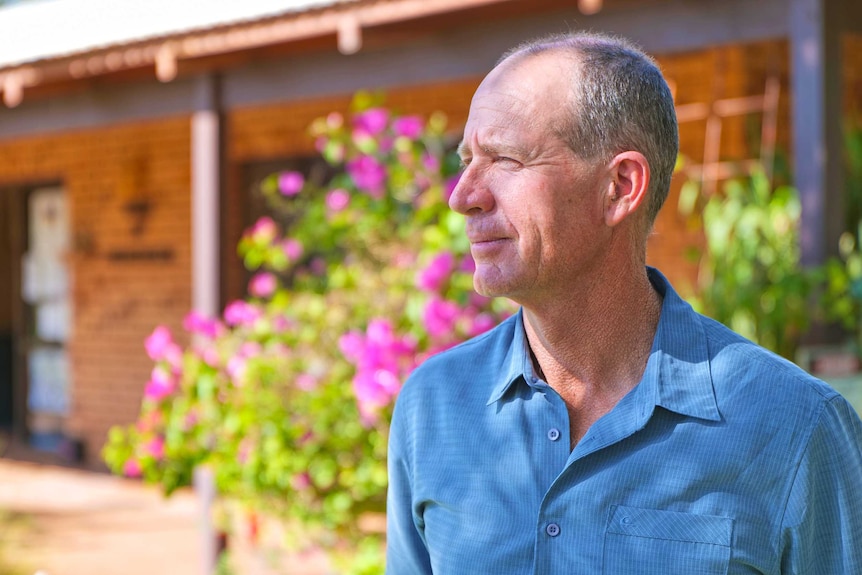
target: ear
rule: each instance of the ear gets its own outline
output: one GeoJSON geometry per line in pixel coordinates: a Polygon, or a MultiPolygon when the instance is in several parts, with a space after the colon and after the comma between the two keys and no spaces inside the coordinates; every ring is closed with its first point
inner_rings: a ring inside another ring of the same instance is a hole
{"type": "Polygon", "coordinates": [[[605,201],[605,223],[610,227],[614,227],[636,212],[646,198],[650,180],[650,168],[647,160],[643,154],[633,151],[628,151],[619,154],[613,158],[609,166],[609,180],[607,186],[605,201]]]}

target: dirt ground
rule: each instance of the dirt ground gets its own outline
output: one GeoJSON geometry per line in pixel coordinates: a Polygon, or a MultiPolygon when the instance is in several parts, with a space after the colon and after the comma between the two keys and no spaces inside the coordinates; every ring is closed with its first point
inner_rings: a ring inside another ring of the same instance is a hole
{"type": "MultiPolygon", "coordinates": [[[[134,481],[100,473],[0,458],[0,575],[199,575],[204,575],[201,509],[197,497],[189,490],[179,492],[166,500],[155,489],[134,481]]],[[[280,557],[276,565],[261,549],[255,549],[239,534],[230,538],[231,556],[235,575],[324,575],[331,572],[322,556],[280,557]]]]}

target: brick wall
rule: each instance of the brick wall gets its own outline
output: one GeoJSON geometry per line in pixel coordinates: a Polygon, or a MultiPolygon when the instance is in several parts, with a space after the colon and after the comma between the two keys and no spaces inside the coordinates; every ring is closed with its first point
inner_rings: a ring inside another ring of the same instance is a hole
{"type": "Polygon", "coordinates": [[[66,430],[85,442],[87,463],[99,467],[99,453],[109,426],[135,420],[144,386],[152,366],[143,349],[143,340],[158,322],[177,328],[190,304],[190,166],[189,119],[181,118],[116,127],[0,142],[0,189],[4,184],[55,181],[63,185],[69,199],[73,247],[69,260],[72,277],[73,327],[69,348],[72,368],[73,402],[66,430]]]}
{"type": "MultiPolygon", "coordinates": [[[[780,83],[778,118],[776,173],[779,180],[787,177],[786,160],[790,152],[788,51],[786,41],[773,41],[720,47],[657,58],[674,91],[676,105],[703,103],[711,106],[717,100],[763,95],[768,74],[776,74],[780,83]]],[[[704,245],[702,232],[680,213],[678,207],[680,189],[688,177],[683,173],[677,173],[665,206],[659,216],[648,249],[648,261],[665,272],[682,294],[693,293],[697,278],[696,254],[704,245]]],[[[759,157],[761,117],[758,113],[727,118],[722,121],[720,144],[720,160],[731,162],[759,157]]],[[[680,152],[686,161],[697,164],[703,162],[707,120],[680,123],[680,152]]],[[[720,194],[721,181],[715,187],[720,194]]]]}

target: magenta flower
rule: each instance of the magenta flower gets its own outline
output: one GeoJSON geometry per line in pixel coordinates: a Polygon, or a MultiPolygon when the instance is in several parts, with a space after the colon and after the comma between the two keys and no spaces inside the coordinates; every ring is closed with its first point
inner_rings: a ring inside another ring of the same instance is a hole
{"type": "Polygon", "coordinates": [[[365,348],[364,343],[364,339],[360,333],[355,331],[351,331],[341,336],[339,340],[339,348],[343,355],[350,361],[357,364],[361,359],[363,352],[365,348]]]}
{"type": "Polygon", "coordinates": [[[345,357],[355,365],[357,369],[352,382],[354,393],[364,422],[369,424],[373,422],[380,407],[389,404],[400,390],[402,381],[412,370],[415,365],[416,342],[406,337],[398,337],[388,320],[379,318],[370,321],[365,334],[353,331],[343,335],[338,343],[345,357]]]}
{"type": "Polygon", "coordinates": [[[141,478],[143,470],[141,464],[137,459],[131,458],[125,462],[123,469],[123,476],[130,478],[141,478]]]}
{"type": "Polygon", "coordinates": [[[425,307],[423,315],[423,320],[428,334],[433,338],[440,338],[453,335],[454,327],[460,313],[458,305],[453,302],[441,299],[435,296],[428,301],[425,307]]]}
{"type": "Polygon", "coordinates": [[[302,173],[295,171],[286,171],[278,175],[278,188],[281,194],[285,196],[295,196],[301,191],[305,183],[305,179],[302,173]]]}
{"type": "Polygon", "coordinates": [[[386,178],[386,173],[385,166],[372,156],[362,155],[349,161],[346,166],[346,171],[358,189],[367,193],[372,197],[379,200],[383,197],[384,185],[386,178]]]}
{"type": "Polygon", "coordinates": [[[313,375],[306,373],[302,373],[296,377],[295,382],[296,387],[303,391],[311,391],[315,389],[318,384],[318,380],[313,375]]]}
{"type": "Polygon", "coordinates": [[[288,238],[281,243],[281,247],[284,253],[290,261],[296,261],[303,255],[303,245],[297,240],[292,238],[288,238]]]}
{"type": "Polygon", "coordinates": [[[252,240],[258,243],[270,243],[278,236],[278,229],[277,225],[273,219],[267,216],[265,216],[258,219],[254,225],[246,232],[250,235],[252,240]]]}
{"type": "Polygon", "coordinates": [[[372,108],[354,116],[352,122],[355,129],[364,132],[370,136],[374,136],[378,135],[385,130],[389,119],[389,112],[383,108],[372,108]]]}
{"type": "Polygon", "coordinates": [[[344,118],[340,113],[336,112],[332,112],[327,115],[326,120],[326,124],[329,129],[334,130],[338,129],[342,126],[344,122],[344,118]]]}
{"type": "Polygon", "coordinates": [[[263,351],[262,347],[259,342],[253,341],[247,341],[242,344],[237,352],[239,356],[246,358],[251,358],[259,356],[263,351]]]}
{"type": "Polygon", "coordinates": [[[244,379],[247,369],[247,359],[241,355],[236,355],[231,357],[226,366],[226,371],[234,385],[241,387],[244,383],[244,379]]]}
{"type": "Polygon", "coordinates": [[[326,196],[326,206],[331,213],[336,213],[342,211],[349,205],[350,199],[349,193],[345,190],[340,188],[330,191],[326,196]]]}
{"type": "Polygon", "coordinates": [[[157,366],[152,370],[150,379],[146,384],[144,392],[144,397],[149,400],[156,402],[161,401],[172,394],[176,388],[176,382],[172,375],[161,366],[157,366]]]}
{"type": "Polygon", "coordinates": [[[270,297],[276,291],[278,283],[276,276],[270,272],[261,272],[254,275],[249,282],[248,291],[253,296],[263,298],[270,297]]]}
{"type": "Polygon", "coordinates": [[[215,347],[207,345],[198,345],[193,350],[194,354],[198,356],[203,362],[212,367],[218,367],[220,363],[220,359],[218,351],[215,347]]]}
{"type": "Polygon", "coordinates": [[[424,122],[419,116],[402,116],[394,120],[392,126],[393,131],[396,135],[412,139],[418,138],[421,134],[424,127],[424,122]]]}
{"type": "Polygon", "coordinates": [[[239,325],[250,326],[263,316],[263,312],[256,306],[242,300],[235,300],[227,305],[224,311],[224,320],[230,326],[235,326],[239,325]]]}
{"type": "Polygon", "coordinates": [[[358,403],[365,406],[373,408],[378,408],[387,404],[397,393],[400,388],[400,382],[395,374],[390,371],[382,369],[371,371],[362,371],[357,373],[353,380],[353,387],[358,403]]]}
{"type": "Polygon", "coordinates": [[[311,480],[309,474],[304,472],[293,475],[291,479],[291,487],[297,491],[301,491],[307,489],[311,486],[311,480]]]}
{"type": "Polygon", "coordinates": [[[427,172],[437,172],[440,168],[440,163],[439,159],[435,156],[426,152],[422,154],[421,160],[423,167],[427,172]]]}
{"type": "Polygon", "coordinates": [[[416,286],[421,289],[430,292],[435,292],[441,289],[449,278],[454,268],[454,255],[450,252],[444,251],[434,257],[428,265],[418,273],[416,280],[416,286]]]}
{"type": "Polygon", "coordinates": [[[278,316],[273,317],[271,323],[271,328],[274,333],[279,334],[284,333],[291,329],[295,327],[294,322],[287,318],[281,315],[276,315],[278,316]]]}
{"type": "Polygon", "coordinates": [[[147,455],[148,455],[157,461],[163,460],[165,453],[165,446],[163,438],[160,436],[156,436],[143,447],[147,455]]]}
{"type": "Polygon", "coordinates": [[[223,327],[220,322],[200,312],[193,310],[186,315],[183,321],[183,326],[186,331],[212,339],[220,335],[223,331],[223,327]]]}
{"type": "Polygon", "coordinates": [[[174,365],[179,365],[181,361],[182,352],[178,345],[174,342],[170,331],[165,325],[159,325],[154,330],[145,340],[145,348],[148,355],[153,361],[161,361],[165,360],[174,365]]]}

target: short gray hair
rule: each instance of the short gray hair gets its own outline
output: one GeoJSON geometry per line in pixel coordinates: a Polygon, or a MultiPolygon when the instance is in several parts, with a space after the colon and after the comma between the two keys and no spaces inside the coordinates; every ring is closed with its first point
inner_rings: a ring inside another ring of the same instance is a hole
{"type": "Polygon", "coordinates": [[[638,151],[646,157],[651,169],[651,178],[646,206],[647,225],[651,227],[668,194],[679,148],[678,126],[671,92],[655,60],[629,41],[609,35],[581,32],[573,32],[542,37],[517,46],[503,55],[497,65],[513,57],[531,56],[556,50],[572,55],[576,62],[570,112],[561,119],[557,131],[579,157],[610,160],[614,155],[626,151],[638,151]]]}

